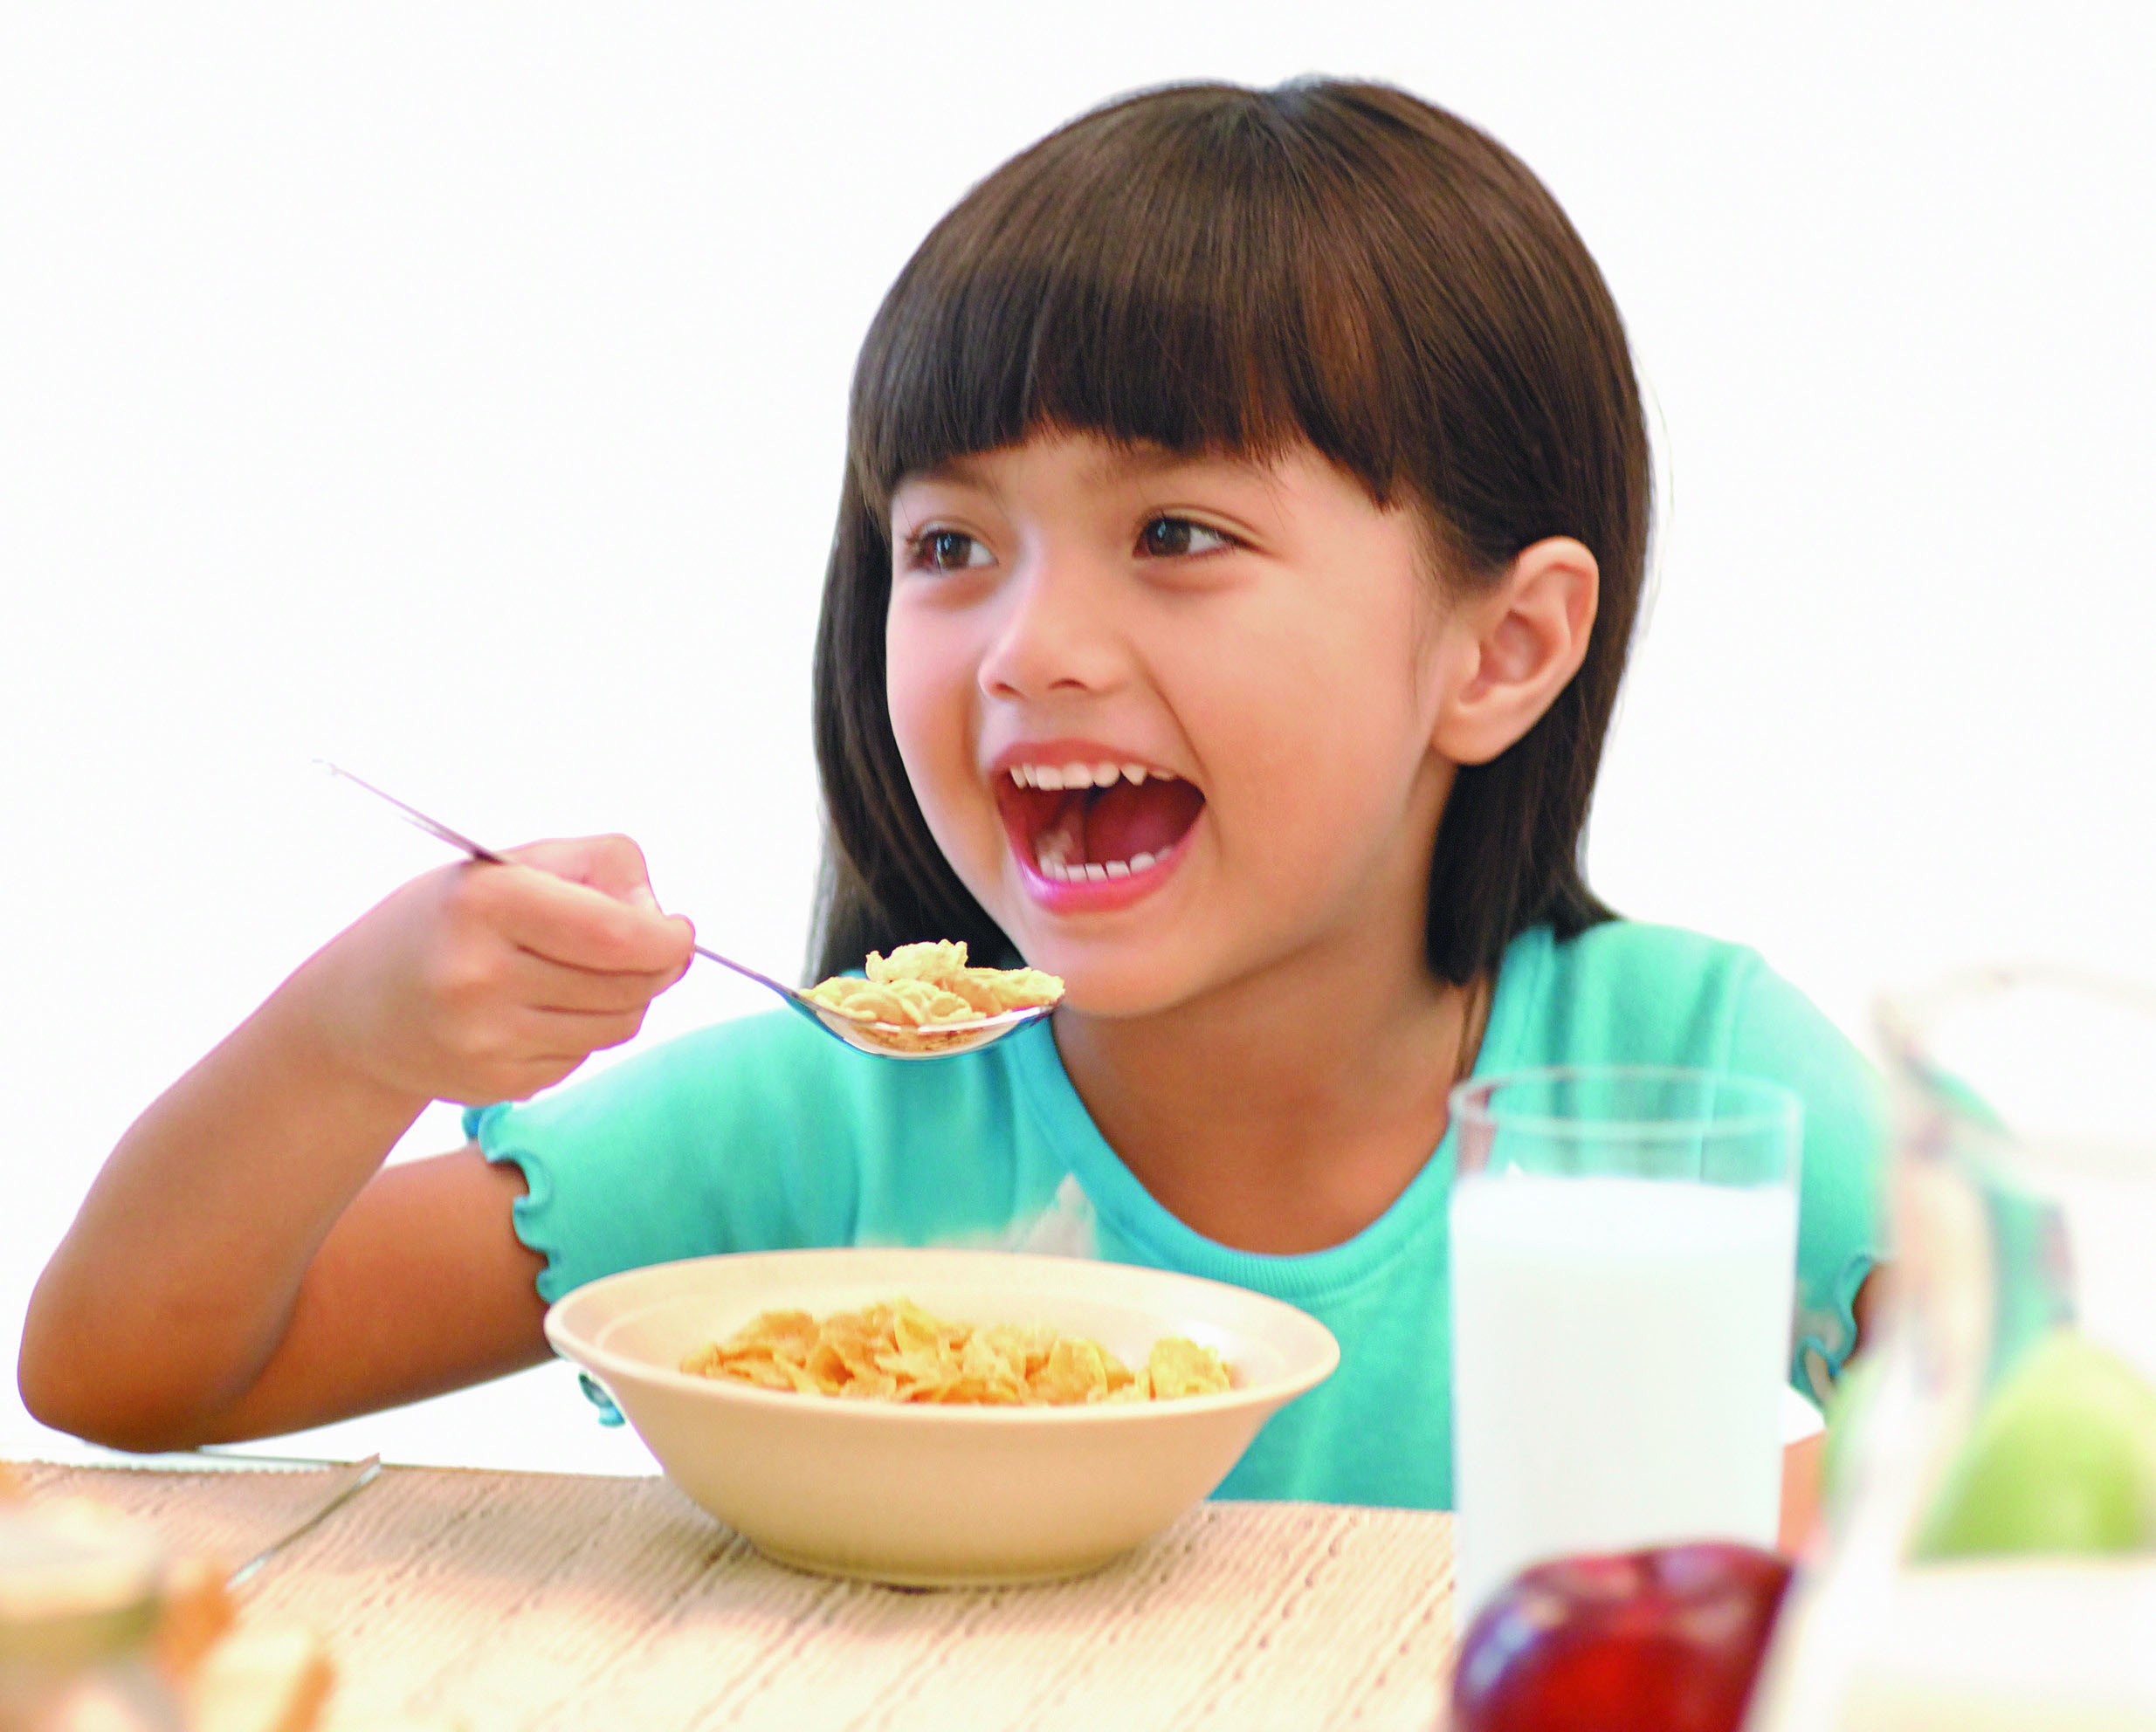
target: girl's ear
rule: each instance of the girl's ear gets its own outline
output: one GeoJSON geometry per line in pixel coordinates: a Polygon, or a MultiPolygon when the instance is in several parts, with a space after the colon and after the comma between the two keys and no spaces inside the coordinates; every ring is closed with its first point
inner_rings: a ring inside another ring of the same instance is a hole
{"type": "Polygon", "coordinates": [[[1493,588],[1463,598],[1447,628],[1451,675],[1432,737],[1436,751],[1457,764],[1481,764],[1493,759],[1518,740],[1538,721],[1581,665],[1598,607],[1599,568],[1594,555],[1582,543],[1570,537],[1552,537],[1527,546],[1493,588]]]}

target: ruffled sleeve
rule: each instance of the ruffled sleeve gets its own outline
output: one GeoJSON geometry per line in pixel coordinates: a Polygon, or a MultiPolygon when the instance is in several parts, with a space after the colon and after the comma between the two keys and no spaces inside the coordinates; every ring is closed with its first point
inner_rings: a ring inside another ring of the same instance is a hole
{"type": "Polygon", "coordinates": [[[1799,1388],[1822,1399],[1829,1392],[1856,1340],[1853,1303],[1864,1280],[1884,1258],[1883,1200],[1888,1144],[1883,1088],[1873,1068],[1831,1022],[1797,990],[1761,964],[1746,980],[1735,1008],[1728,1060],[1731,1069],[1781,1081],[1800,1095],[1803,1107],[1797,1286],[1790,1379],[1799,1388]]]}

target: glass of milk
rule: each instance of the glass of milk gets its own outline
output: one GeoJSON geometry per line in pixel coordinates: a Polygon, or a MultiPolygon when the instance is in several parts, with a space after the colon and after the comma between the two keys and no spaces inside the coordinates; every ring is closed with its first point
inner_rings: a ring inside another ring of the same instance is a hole
{"type": "Polygon", "coordinates": [[[1748,1076],[1669,1068],[1577,1066],[1470,1080],[1450,1096],[1459,1151],[1450,1204],[1456,1616],[1463,1632],[1491,1595],[1526,1565],[1550,1557],[1709,1538],[1773,1545],[1779,1512],[1783,1391],[1791,1351],[1801,1103],[1787,1088],[1748,1076]]]}

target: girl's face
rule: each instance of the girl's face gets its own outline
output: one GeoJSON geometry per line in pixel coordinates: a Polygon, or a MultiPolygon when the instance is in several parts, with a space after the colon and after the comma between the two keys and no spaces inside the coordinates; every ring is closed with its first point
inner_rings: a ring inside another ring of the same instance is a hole
{"type": "Polygon", "coordinates": [[[1445,688],[1448,630],[1419,524],[1407,512],[1378,508],[1357,481],[1307,448],[1265,464],[1121,450],[1091,436],[1040,436],[906,478],[892,499],[893,586],[887,622],[889,704],[896,739],[928,826],[961,878],[1032,965],[1065,977],[1073,1009],[1117,1016],[1162,1012],[1320,947],[1367,952],[1370,932],[1417,957],[1431,846],[1453,771],[1431,744],[1445,688]]]}

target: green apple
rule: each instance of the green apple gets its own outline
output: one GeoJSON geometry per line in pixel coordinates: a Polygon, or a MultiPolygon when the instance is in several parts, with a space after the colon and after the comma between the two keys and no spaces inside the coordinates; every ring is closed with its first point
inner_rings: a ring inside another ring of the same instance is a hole
{"type": "Polygon", "coordinates": [[[2023,1353],[1982,1411],[1934,1503],[1918,1546],[1919,1557],[1939,1558],[2022,1553],[2078,1555],[2156,1550],[2156,1391],[2118,1355],[2073,1329],[2051,1331],[2023,1353]]]}

